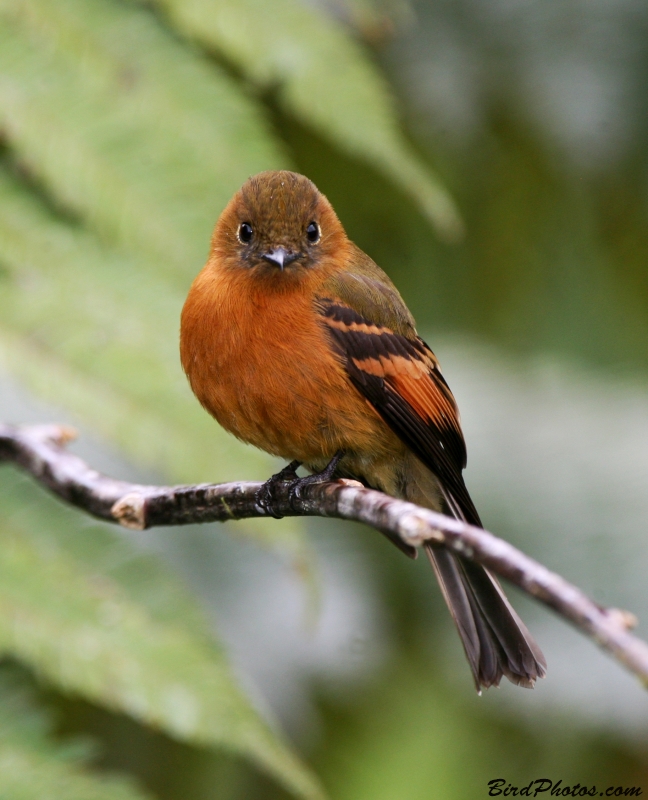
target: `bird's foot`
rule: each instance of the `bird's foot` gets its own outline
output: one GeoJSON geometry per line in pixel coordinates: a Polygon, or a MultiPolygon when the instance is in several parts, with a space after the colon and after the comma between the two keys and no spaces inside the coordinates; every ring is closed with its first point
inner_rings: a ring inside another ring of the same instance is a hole
{"type": "Polygon", "coordinates": [[[338,452],[321,472],[301,478],[297,477],[296,470],[302,462],[296,461],[292,462],[265,482],[256,493],[256,504],[265,512],[277,519],[281,519],[284,516],[276,511],[277,490],[281,485],[288,484],[288,497],[291,507],[295,500],[301,499],[303,491],[307,486],[331,481],[338,465],[343,456],[343,452],[338,452]]]}
{"type": "Polygon", "coordinates": [[[283,518],[283,515],[276,512],[274,507],[276,502],[276,490],[281,484],[288,483],[294,483],[300,480],[296,473],[296,469],[299,467],[301,462],[295,460],[289,464],[277,473],[271,476],[260,488],[257,492],[255,498],[256,504],[265,512],[277,519],[283,518]]]}
{"type": "Polygon", "coordinates": [[[302,498],[304,489],[308,486],[328,482],[332,480],[338,465],[344,454],[341,450],[331,460],[325,468],[321,472],[302,478],[297,478],[289,489],[289,501],[292,507],[294,502],[302,498]]]}

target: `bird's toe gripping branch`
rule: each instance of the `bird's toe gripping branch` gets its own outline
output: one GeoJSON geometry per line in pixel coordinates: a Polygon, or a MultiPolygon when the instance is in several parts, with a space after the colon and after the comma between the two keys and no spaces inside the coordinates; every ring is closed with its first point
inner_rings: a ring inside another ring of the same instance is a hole
{"type": "Polygon", "coordinates": [[[298,478],[291,486],[289,490],[289,500],[292,506],[294,501],[301,500],[303,491],[308,486],[315,484],[327,483],[333,480],[338,465],[344,454],[341,451],[336,454],[322,471],[302,478],[298,478]]]}
{"type": "Polygon", "coordinates": [[[296,472],[301,463],[295,460],[267,480],[256,493],[255,500],[258,507],[264,512],[269,514],[278,520],[284,516],[276,511],[277,491],[284,484],[289,483],[294,484],[300,480],[296,472]]]}
{"type": "Polygon", "coordinates": [[[283,515],[276,510],[278,490],[288,484],[288,497],[291,507],[293,502],[302,498],[302,492],[308,486],[328,482],[332,480],[340,460],[343,456],[343,452],[338,452],[321,472],[301,478],[297,476],[296,470],[300,465],[300,461],[293,461],[265,482],[256,495],[256,503],[262,510],[277,519],[281,519],[283,515]]]}

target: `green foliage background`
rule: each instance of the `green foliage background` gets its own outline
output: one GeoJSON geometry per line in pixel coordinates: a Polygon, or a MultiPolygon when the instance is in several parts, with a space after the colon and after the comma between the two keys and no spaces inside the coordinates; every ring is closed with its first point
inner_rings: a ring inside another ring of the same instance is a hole
{"type": "MultiPolygon", "coordinates": [[[[419,118],[396,82],[398,51],[380,47],[380,36],[398,17],[399,4],[333,3],[337,15],[297,0],[150,0],[0,0],[0,366],[39,399],[61,409],[140,469],[168,483],[265,477],[274,467],[271,459],[228,438],[196,404],[178,367],[177,320],[190,282],[205,260],[212,225],[228,198],[249,175],[264,169],[293,167],[309,175],[331,199],[349,232],[395,279],[424,330],[440,335],[460,333],[507,350],[521,360],[545,353],[614,375],[642,376],[648,366],[645,191],[637,176],[646,165],[639,146],[620,166],[586,181],[568,171],[507,99],[491,98],[480,134],[467,143],[450,142],[419,118]]],[[[390,655],[351,697],[312,685],[321,725],[316,739],[289,738],[235,669],[189,582],[128,537],[60,505],[8,467],[1,468],[0,502],[0,797],[104,800],[152,797],[233,800],[280,797],[390,800],[486,796],[486,780],[500,775],[524,783],[545,773],[568,782],[638,785],[647,778],[641,731],[625,738],[604,725],[594,729],[535,705],[534,716],[503,712],[493,701],[476,706],[467,683],[447,688],[442,657],[429,651],[429,641],[442,641],[443,620],[430,632],[428,584],[366,533],[356,532],[382,583],[393,631],[390,655]]],[[[318,564],[304,523],[285,520],[230,525],[229,535],[261,545],[295,572],[317,604],[318,564]]]]}

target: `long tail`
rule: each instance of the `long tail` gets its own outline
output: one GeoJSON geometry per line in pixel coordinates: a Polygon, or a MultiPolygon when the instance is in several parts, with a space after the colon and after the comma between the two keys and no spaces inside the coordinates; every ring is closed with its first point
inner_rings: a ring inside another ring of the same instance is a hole
{"type": "MultiPolygon", "coordinates": [[[[497,579],[484,567],[452,554],[444,548],[430,544],[426,546],[426,551],[439,582],[443,595],[459,633],[478,690],[498,685],[503,675],[515,684],[532,689],[536,680],[546,675],[546,661],[542,652],[526,627],[508,601],[497,579]]],[[[443,492],[447,508],[454,517],[465,520],[465,516],[451,496],[443,492]]]]}
{"type": "MultiPolygon", "coordinates": [[[[484,567],[453,554],[443,547],[428,544],[425,549],[437,577],[445,600],[459,633],[478,690],[498,685],[503,675],[515,684],[530,688],[546,674],[546,661],[539,647],[507,599],[497,579],[484,567]]],[[[404,494],[408,500],[432,508],[481,527],[481,522],[467,491],[462,492],[463,498],[461,505],[424,464],[412,456],[408,465],[404,494]]]]}
{"type": "Polygon", "coordinates": [[[442,592],[458,631],[478,690],[498,685],[503,674],[514,684],[529,688],[546,673],[546,662],[540,649],[524,624],[509,603],[497,581],[485,568],[453,555],[443,548],[427,545],[426,551],[440,584],[442,592]]]}

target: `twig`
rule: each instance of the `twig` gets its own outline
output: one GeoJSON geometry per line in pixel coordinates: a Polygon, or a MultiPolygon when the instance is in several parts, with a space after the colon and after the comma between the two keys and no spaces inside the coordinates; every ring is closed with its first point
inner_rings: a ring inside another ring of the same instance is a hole
{"type": "MultiPolygon", "coordinates": [[[[599,607],[579,589],[504,541],[479,528],[366,488],[356,481],[338,481],[308,486],[300,498],[290,501],[288,485],[278,488],[274,510],[286,516],[326,516],[364,522],[401,541],[405,549],[412,551],[428,540],[442,544],[457,554],[480,563],[556,611],[609,652],[648,687],[648,644],[627,631],[637,622],[630,612],[599,607]]],[[[255,495],[261,484],[254,482],[234,482],[225,484],[166,487],[134,484],[111,479],[90,468],[82,459],[68,452],[64,446],[75,437],[75,431],[64,425],[16,426],[0,425],[0,461],[15,462],[64,500],[99,518],[136,530],[165,525],[176,525],[267,516],[267,512],[256,504],[255,495]]]]}

